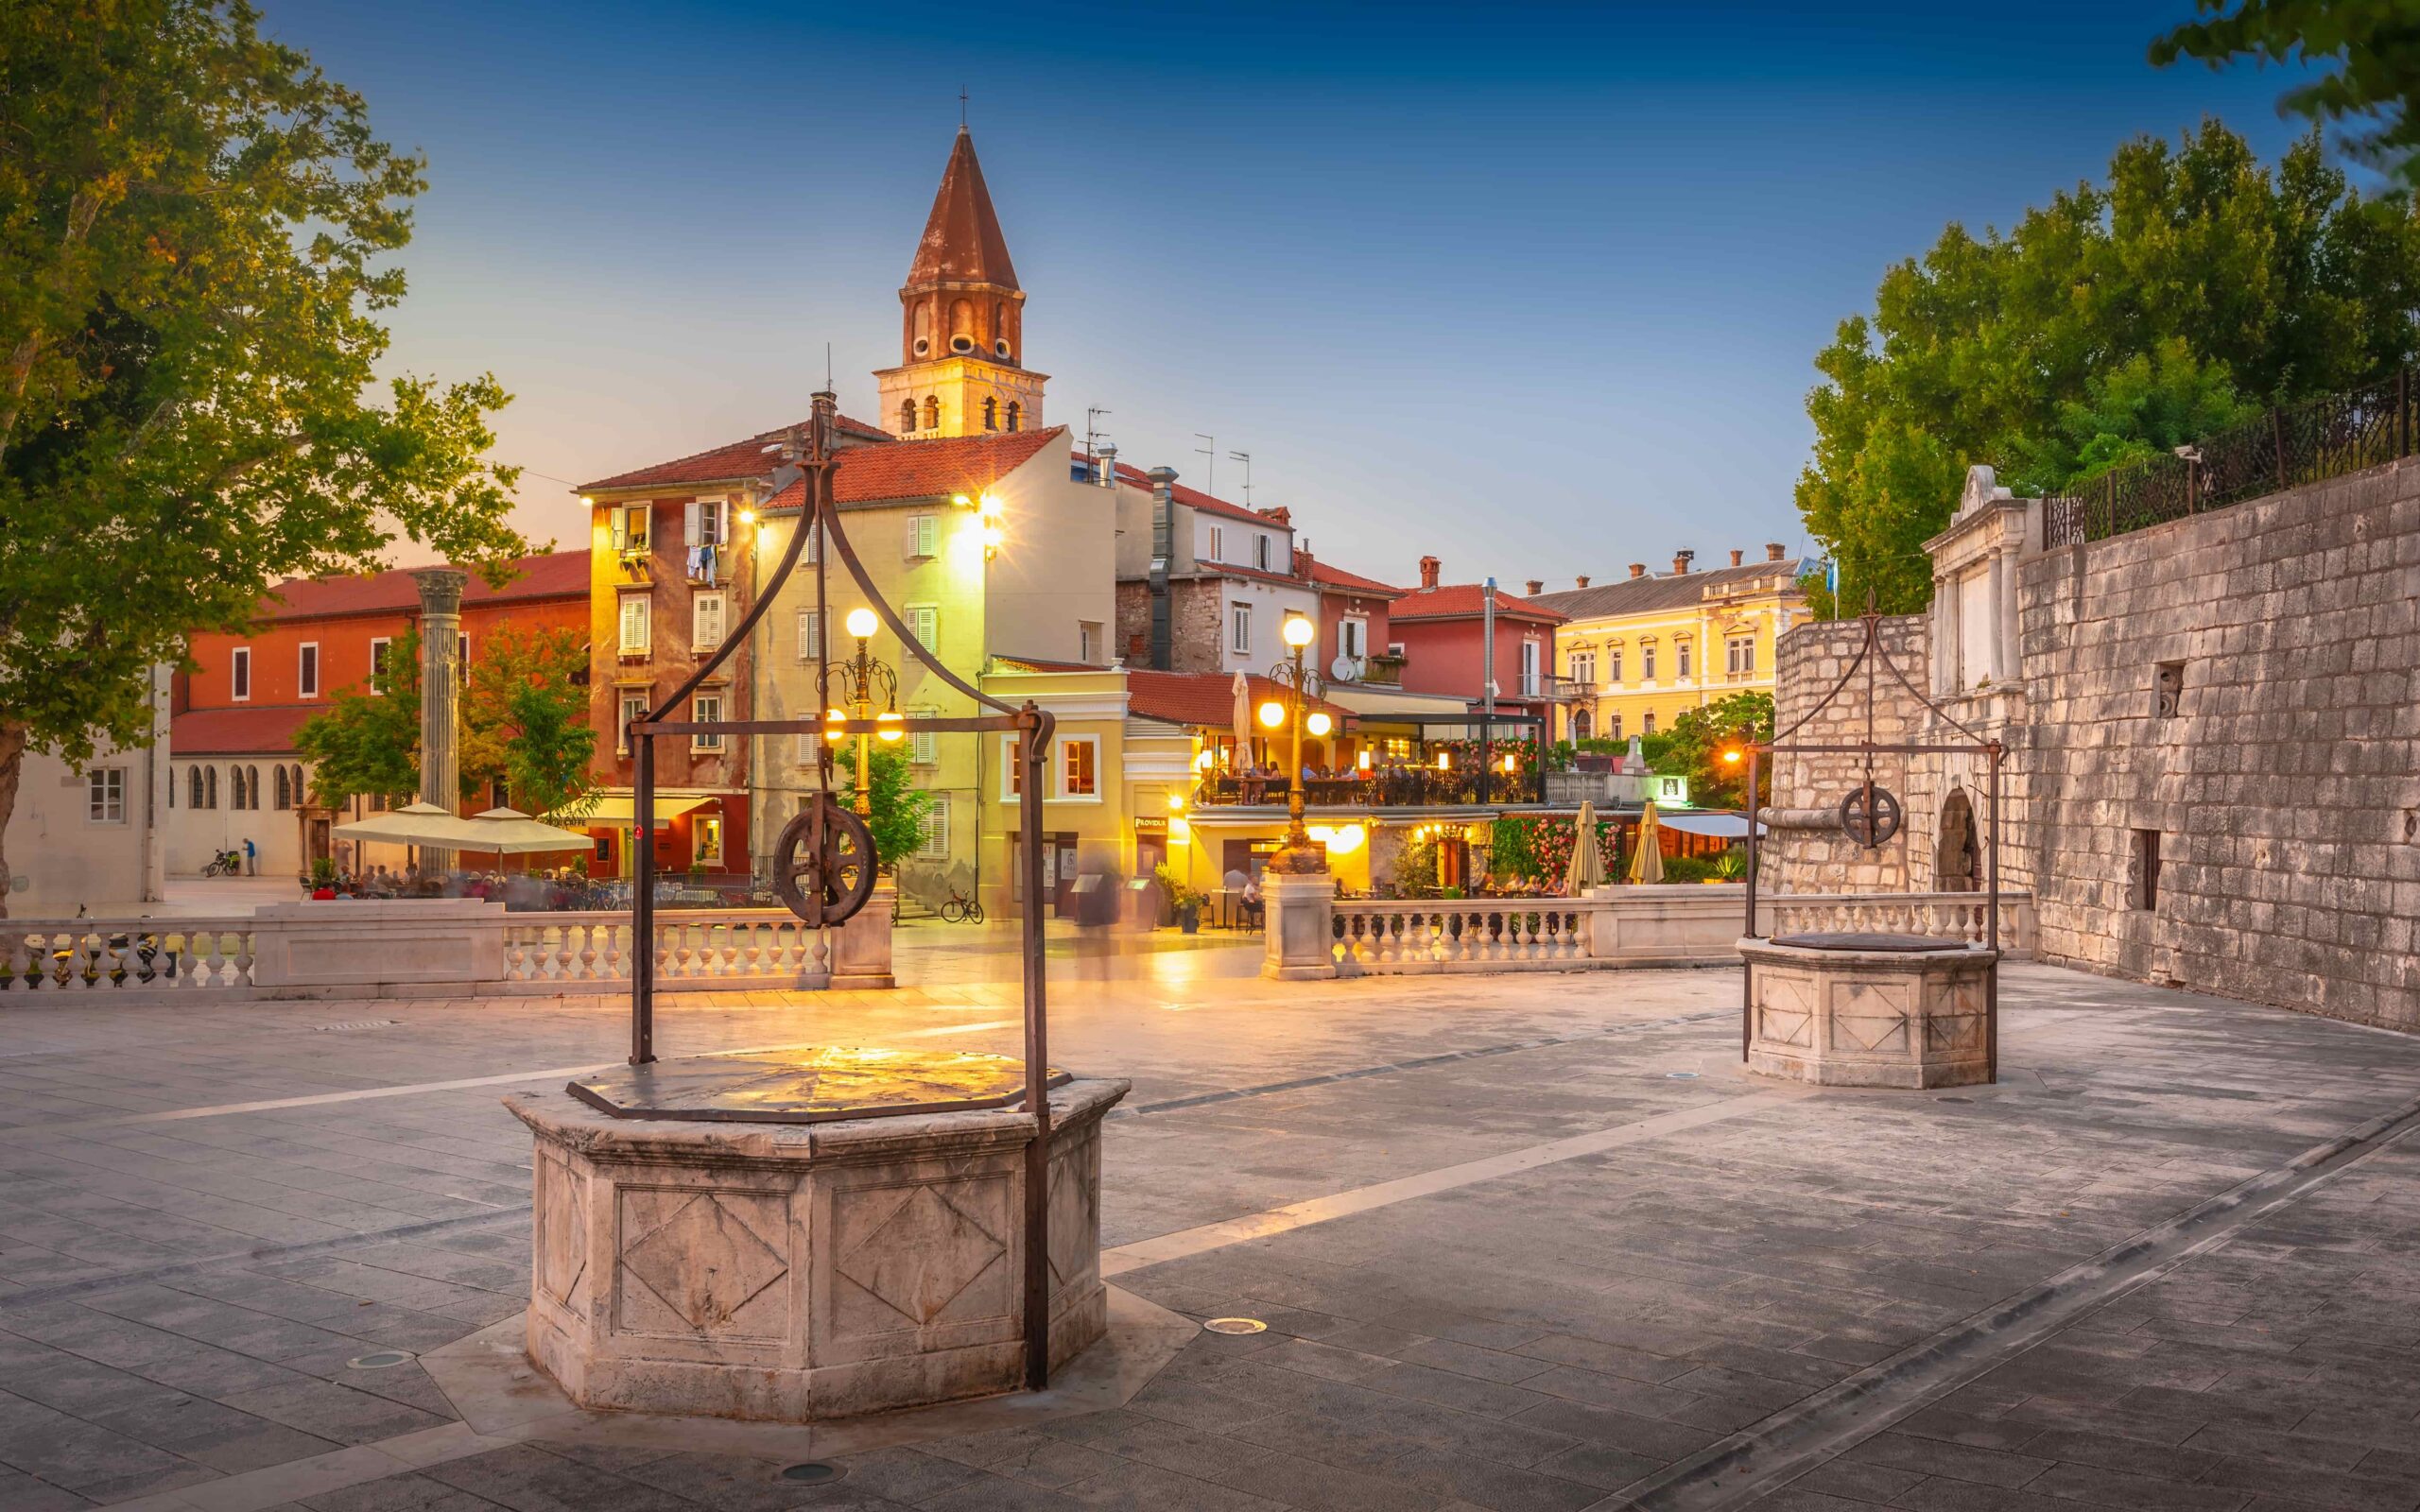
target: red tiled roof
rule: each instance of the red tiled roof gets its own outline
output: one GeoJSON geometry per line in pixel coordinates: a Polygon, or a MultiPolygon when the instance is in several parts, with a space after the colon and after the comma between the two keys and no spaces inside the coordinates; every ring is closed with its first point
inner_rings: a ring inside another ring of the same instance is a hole
{"type": "MultiPolygon", "coordinates": [[[[1129,667],[1127,671],[1130,713],[1137,715],[1178,725],[1231,730],[1234,724],[1233,673],[1178,673],[1129,667]]],[[[1263,675],[1246,674],[1253,709],[1269,699],[1284,700],[1290,696],[1288,690],[1263,675]]],[[[1308,699],[1305,710],[1326,711],[1341,729],[1353,712],[1322,699],[1308,699]]]]}
{"type": "MultiPolygon", "coordinates": [[[[1313,558],[1308,563],[1310,579],[1322,587],[1342,589],[1366,596],[1374,597],[1402,598],[1409,591],[1389,585],[1340,569],[1313,558]]],[[[1297,563],[1301,565],[1303,554],[1297,552],[1297,563]]]]}
{"type": "Polygon", "coordinates": [[[293,732],[306,718],[326,711],[323,703],[279,706],[249,706],[189,711],[172,716],[169,747],[173,756],[244,755],[289,755],[294,752],[293,732]]]}
{"type": "MultiPolygon", "coordinates": [[[[1171,497],[1174,502],[1214,514],[1280,531],[1290,532],[1293,526],[1270,518],[1256,510],[1209,494],[1180,483],[1171,483],[1171,497]]],[[[1152,486],[1146,471],[1120,461],[1115,467],[1119,482],[1149,491],[1152,486]]],[[[1073,458],[1090,469],[1097,467],[1096,459],[1079,451],[1073,458]]]]}
{"type": "MultiPolygon", "coordinates": [[[[1042,430],[892,442],[880,446],[847,449],[835,456],[834,491],[837,503],[855,504],[937,497],[979,490],[1025,463],[1066,432],[1063,426],[1042,430]]],[[[798,509],[804,501],[804,480],[779,493],[768,507],[768,513],[798,509]]]]}
{"type": "MultiPolygon", "coordinates": [[[[682,457],[579,485],[580,492],[660,485],[698,485],[718,482],[733,482],[768,475],[775,465],[764,449],[782,440],[790,429],[804,430],[808,422],[804,421],[794,427],[782,427],[682,457]]],[[[892,438],[889,431],[841,415],[838,419],[840,430],[871,440],[887,441],[892,438]]]]}
{"type": "MultiPolygon", "coordinates": [[[[417,585],[407,570],[398,569],[372,575],[287,580],[276,585],[261,602],[260,617],[271,621],[417,610],[420,601],[417,585]]],[[[524,558],[515,564],[515,576],[501,588],[492,588],[475,573],[464,596],[465,604],[521,602],[556,598],[586,598],[590,591],[590,558],[586,551],[569,551],[524,558]]]]}
{"type": "MultiPolygon", "coordinates": [[[[1389,610],[1390,624],[1426,619],[1481,616],[1483,609],[1483,584],[1458,584],[1407,591],[1389,610]]],[[[1497,615],[1525,619],[1546,624],[1565,623],[1570,617],[1559,611],[1506,593],[1499,589],[1495,595],[1497,615]]]]}
{"type": "Polygon", "coordinates": [[[1306,586],[1301,578],[1233,563],[1218,562],[1197,562],[1196,569],[1190,576],[1197,579],[1229,576],[1296,587],[1306,586]]]}

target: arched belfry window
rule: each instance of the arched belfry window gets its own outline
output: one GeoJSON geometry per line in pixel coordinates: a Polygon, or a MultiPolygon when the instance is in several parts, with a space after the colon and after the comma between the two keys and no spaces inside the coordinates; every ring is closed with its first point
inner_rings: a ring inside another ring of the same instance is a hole
{"type": "Polygon", "coordinates": [[[937,396],[927,395],[924,403],[924,428],[929,429],[938,427],[941,422],[940,406],[937,396]]]}
{"type": "Polygon", "coordinates": [[[912,399],[903,399],[900,404],[898,421],[900,430],[904,433],[916,430],[916,407],[912,399]]]}
{"type": "Polygon", "coordinates": [[[987,431],[998,429],[998,404],[996,398],[988,396],[984,399],[982,406],[983,427],[987,431]]]}
{"type": "Polygon", "coordinates": [[[1007,406],[1006,411],[1005,429],[1010,432],[1016,432],[1021,429],[1022,416],[1021,403],[1011,402],[1007,406]]]}

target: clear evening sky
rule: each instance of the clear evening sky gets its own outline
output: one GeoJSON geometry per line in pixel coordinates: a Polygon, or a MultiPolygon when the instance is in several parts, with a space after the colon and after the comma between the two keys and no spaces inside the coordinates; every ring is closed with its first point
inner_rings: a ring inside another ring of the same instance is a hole
{"type": "Polygon", "coordinates": [[[501,457],[527,465],[519,524],[534,539],[579,542],[584,520],[566,484],[706,447],[804,416],[830,349],[843,410],[875,420],[871,369],[899,360],[896,295],[959,120],[959,87],[1028,299],[1028,360],[1050,375],[1047,420],[1081,430],[1094,404],[1126,460],[1211,481],[1197,432],[1215,435],[1217,491],[1239,498],[1249,451],[1255,505],[1287,504],[1320,557],[1398,582],[1435,551],[1452,580],[1617,575],[1623,563],[1805,539],[1789,497],[1811,435],[1801,407],[1815,353],[1894,260],[1922,251],[1948,220],[2003,227],[2061,186],[2099,176],[2118,141],[2221,116],[2273,159],[2298,129],[2276,118],[2279,72],[2149,69],[2145,44],[2187,5],[2040,4],[1966,14],[1949,7],[1167,7],[542,3],[501,0],[265,0],[269,28],[366,95],[379,133],[431,159],[395,341],[396,365],[451,377],[491,369],[518,398],[501,419],[501,457]]]}

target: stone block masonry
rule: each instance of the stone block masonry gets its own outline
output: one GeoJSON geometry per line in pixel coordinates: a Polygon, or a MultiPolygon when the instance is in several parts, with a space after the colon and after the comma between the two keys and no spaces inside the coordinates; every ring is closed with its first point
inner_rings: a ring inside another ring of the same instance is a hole
{"type": "MultiPolygon", "coordinates": [[[[2420,461],[2409,460],[2118,537],[2045,552],[2036,529],[2003,591],[2014,595],[2015,677],[1930,693],[1950,717],[2006,742],[2002,885],[2034,893],[2041,959],[2403,1030],[2420,1026],[2420,461]]],[[[1979,760],[1938,756],[1906,759],[1893,787],[1908,808],[1902,837],[1876,853],[1799,831],[1776,838],[1765,872],[1777,891],[1954,887],[1962,803],[1980,825],[1979,760]]],[[[1784,639],[1776,700],[1782,729],[1813,706],[1854,657],[1859,627],[1845,622],[1805,627],[1784,639]]],[[[1883,624],[1885,645],[1913,678],[1943,626],[1970,638],[2000,608],[1981,598],[1883,624]]],[[[1773,802],[1786,806],[1834,805],[1857,775],[1855,757],[1778,758],[1773,802]]],[[[1887,677],[1878,682],[1877,739],[1943,736],[1947,725],[1887,677]]],[[[1862,677],[1801,738],[1853,738],[1863,718],[1862,677]]],[[[1933,544],[1937,563],[1955,548],[1956,524],[1933,544]]]]}
{"type": "Polygon", "coordinates": [[[2030,845],[2044,868],[2039,892],[2043,955],[2110,972],[2409,1030],[2420,1022],[2420,463],[2407,461],[2201,516],[2033,558],[2021,566],[2018,587],[2023,658],[2032,700],[2031,785],[2041,817],[2030,845]]]}

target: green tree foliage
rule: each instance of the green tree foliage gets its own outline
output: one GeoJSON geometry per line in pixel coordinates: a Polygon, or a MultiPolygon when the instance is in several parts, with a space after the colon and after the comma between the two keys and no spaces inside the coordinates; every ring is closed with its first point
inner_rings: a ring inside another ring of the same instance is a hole
{"type": "Polygon", "coordinates": [[[303,721],[293,735],[297,753],[310,764],[314,800],[332,809],[357,796],[383,797],[393,802],[410,801],[420,788],[419,746],[421,713],[421,640],[414,621],[389,644],[377,693],[361,684],[337,691],[325,711],[303,721]]]}
{"type": "Polygon", "coordinates": [[[0,7],[0,516],[16,527],[0,531],[0,824],[13,806],[20,758],[27,747],[83,762],[100,742],[139,746],[150,730],[145,690],[153,664],[182,662],[190,630],[242,628],[277,578],[372,568],[398,531],[458,561],[491,566],[526,550],[505,522],[515,470],[485,465],[490,416],[508,397],[489,376],[448,387],[411,375],[377,381],[389,336],[380,319],[405,294],[403,274],[385,260],[406,242],[424,163],[374,139],[360,96],[322,76],[302,52],[264,39],[243,0],[12,0],[0,7]]]}
{"type": "MultiPolygon", "coordinates": [[[[1686,711],[1675,718],[1662,764],[1655,770],[1684,772],[1688,776],[1691,803],[1700,808],[1741,808],[1745,802],[1745,763],[1730,764],[1720,759],[1723,748],[1737,747],[1743,739],[1770,742],[1774,732],[1774,704],[1771,694],[1745,690],[1704,706],[1686,711]]],[[[1770,794],[1771,762],[1766,762],[1759,768],[1759,802],[1766,801],[1770,794]]]]}
{"type": "Polygon", "coordinates": [[[584,645],[579,634],[565,627],[521,630],[507,627],[486,640],[472,668],[462,709],[463,729],[459,763],[466,793],[475,794],[499,780],[505,783],[512,806],[531,814],[578,817],[595,805],[595,787],[589,772],[596,737],[588,723],[588,690],[578,680],[588,667],[584,645]]]}
{"type": "Polygon", "coordinates": [[[1872,314],[1849,318],[1816,360],[1824,380],[1806,399],[1817,439],[1795,493],[1802,516],[1840,566],[1841,608],[1860,610],[1870,588],[1889,613],[1921,609],[1930,594],[1930,569],[1920,543],[1946,524],[1969,464],[1991,464],[2020,490],[2055,491],[2266,407],[2364,384],[2411,357],[2420,295],[2420,231],[2406,195],[2363,198],[2325,162],[2316,134],[2294,146],[2272,170],[2224,126],[2212,120],[2176,144],[2142,137],[2117,150],[2104,184],[2082,183],[2024,215],[2011,232],[1974,236],[1953,222],[1924,257],[1894,266],[1882,280],[1872,314]]]}
{"type": "Polygon", "coordinates": [[[2408,0],[2198,0],[2203,19],[2183,25],[2151,43],[2150,60],[2162,68],[2187,57],[2219,70],[2244,57],[2265,63],[2333,64],[2318,77],[2290,89],[2280,97],[2280,111],[2319,123],[2369,122],[2368,128],[2346,132],[2340,141],[2350,156],[2410,185],[2420,184],[2420,123],[2412,109],[2420,94],[2420,23],[2408,0]]]}
{"type": "MultiPolygon", "coordinates": [[[[869,759],[871,816],[867,820],[881,868],[888,872],[925,842],[926,817],[933,795],[913,785],[908,753],[892,746],[877,745],[869,759]]],[[[843,740],[835,752],[838,792],[845,800],[853,800],[856,788],[856,754],[854,740],[843,740]]]]}

